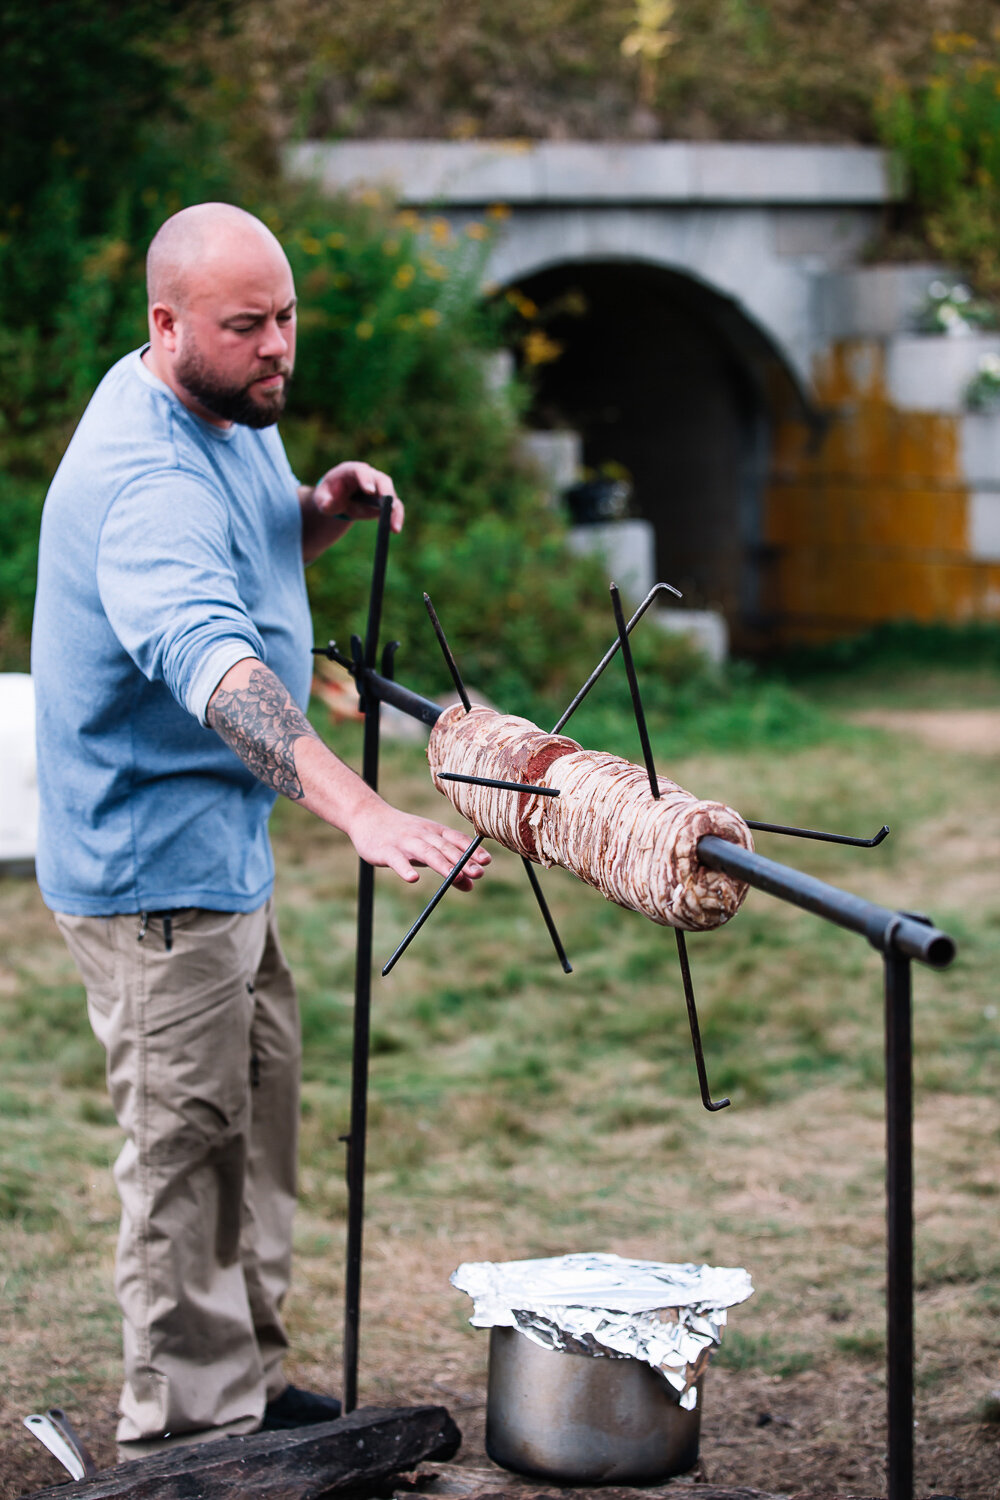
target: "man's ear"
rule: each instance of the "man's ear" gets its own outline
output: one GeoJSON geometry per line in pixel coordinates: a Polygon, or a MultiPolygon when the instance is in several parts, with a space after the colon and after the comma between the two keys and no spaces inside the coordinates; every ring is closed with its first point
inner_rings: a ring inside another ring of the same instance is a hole
{"type": "Polygon", "coordinates": [[[170,306],[159,301],[151,306],[149,312],[150,323],[164,348],[173,354],[178,350],[179,342],[178,321],[174,311],[170,306]]]}

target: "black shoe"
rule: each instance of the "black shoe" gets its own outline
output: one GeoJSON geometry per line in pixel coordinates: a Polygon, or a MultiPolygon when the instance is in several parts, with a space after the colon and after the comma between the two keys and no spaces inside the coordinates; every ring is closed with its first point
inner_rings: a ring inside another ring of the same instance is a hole
{"type": "Polygon", "coordinates": [[[341,1416],[341,1402],[336,1398],[305,1390],[288,1385],[281,1395],[267,1402],[260,1430],[267,1431],[291,1429],[335,1420],[341,1416]]]}

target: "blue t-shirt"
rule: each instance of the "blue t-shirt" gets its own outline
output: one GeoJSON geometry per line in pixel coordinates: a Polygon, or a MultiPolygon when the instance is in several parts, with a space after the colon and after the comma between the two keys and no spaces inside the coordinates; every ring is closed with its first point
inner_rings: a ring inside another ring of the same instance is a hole
{"type": "Polygon", "coordinates": [[[53,910],[75,915],[101,915],[194,906],[233,911],[253,910],[269,897],[274,876],[266,823],[275,797],[204,721],[209,698],[231,665],[252,655],[268,664],[303,709],[309,692],[311,627],[305,587],[297,484],[275,428],[215,427],[190,412],[144,365],[137,350],[107,372],[81,420],[52,483],[43,509],[32,653],[36,697],[40,820],[36,870],[44,899],[53,910]]]}

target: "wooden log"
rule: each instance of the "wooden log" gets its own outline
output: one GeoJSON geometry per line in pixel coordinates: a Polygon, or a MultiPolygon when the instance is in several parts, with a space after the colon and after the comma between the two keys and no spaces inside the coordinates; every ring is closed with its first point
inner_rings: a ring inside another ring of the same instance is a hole
{"type": "Polygon", "coordinates": [[[426,1460],[448,1460],[458,1451],[462,1436],[444,1406],[422,1406],[397,1409],[362,1408],[333,1422],[169,1448],[160,1453],[120,1465],[72,1485],[71,1491],[63,1485],[45,1488],[25,1500],[327,1500],[364,1488],[373,1492],[426,1460]]]}

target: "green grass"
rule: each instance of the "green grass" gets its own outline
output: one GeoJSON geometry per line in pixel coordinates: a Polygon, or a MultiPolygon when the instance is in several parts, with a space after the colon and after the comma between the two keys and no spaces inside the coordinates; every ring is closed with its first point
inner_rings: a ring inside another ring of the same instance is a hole
{"type": "MultiPolygon", "coordinates": [[[[864,940],[754,892],[729,927],[689,939],[711,1090],[732,1096],[732,1108],[710,1117],[700,1105],[672,934],[615,907],[558,870],[543,874],[544,887],[575,972],[562,974],[517,859],[502,852],[475,893],[447,898],[388,979],[373,985],[364,1379],[368,1399],[434,1398],[431,1372],[454,1368],[460,1389],[478,1389],[484,1353],[446,1279],[458,1261],[588,1249],[748,1266],[759,1291],[732,1315],[717,1362],[718,1380],[840,1383],[869,1380],[881,1364],[884,1258],[882,965],[864,940]],[[383,1278],[384,1258],[403,1256],[398,1268],[383,1278]]],[[[914,967],[918,1337],[923,1432],[957,1407],[971,1413],[996,1374],[996,1099],[1000,1054],[995,973],[1000,965],[1000,899],[989,871],[1000,841],[996,759],[945,751],[849,722],[820,674],[780,688],[797,706],[759,739],[733,747],[692,704],[684,730],[653,717],[658,763],[686,787],[730,802],[749,816],[869,834],[885,820],[894,830],[886,845],[866,851],[758,837],[763,852],[887,905],[927,911],[959,940],[959,959],[945,974],[914,967]]],[[[10,1402],[28,1412],[44,1402],[114,1403],[116,1323],[110,1280],[116,1213],[110,1167],[120,1143],[103,1094],[103,1064],[67,954],[29,884],[0,882],[0,1021],[5,1039],[0,1075],[0,1248],[5,1278],[1,1323],[10,1402]],[[47,1357],[69,1347],[71,1362],[54,1370],[47,1357]]],[[[297,1281],[290,1308],[297,1378],[336,1382],[346,1198],[340,1137],[348,1124],[356,859],[341,839],[284,803],[274,817],[283,941],[299,981],[306,1046],[297,1281]]],[[[447,818],[449,808],[430,788],[420,748],[386,745],[382,790],[399,804],[447,818]]],[[[434,888],[426,876],[416,888],[378,876],[375,963],[390,953],[434,888]]],[[[948,671],[952,701],[990,706],[982,668],[948,671]]],[[[597,701],[572,726],[585,743],[598,743],[609,708],[597,701]]],[[[635,757],[634,728],[623,713],[614,727],[615,747],[635,757]]],[[[735,722],[754,691],[750,680],[729,690],[735,722]]],[[[357,764],[357,731],[339,728],[332,739],[357,764]]],[[[765,1478],[743,1454],[735,1477],[764,1485],[765,1478]]],[[[822,1442],[828,1415],[820,1404],[809,1441],[822,1442]]],[[[863,672],[848,701],[872,706],[863,672]]],[[[867,1491],[876,1493],[878,1441],[874,1440],[867,1491]]],[[[905,671],[897,671],[895,704],[907,706],[905,671]]],[[[730,1471],[716,1454],[712,1479],[730,1471]]]]}

